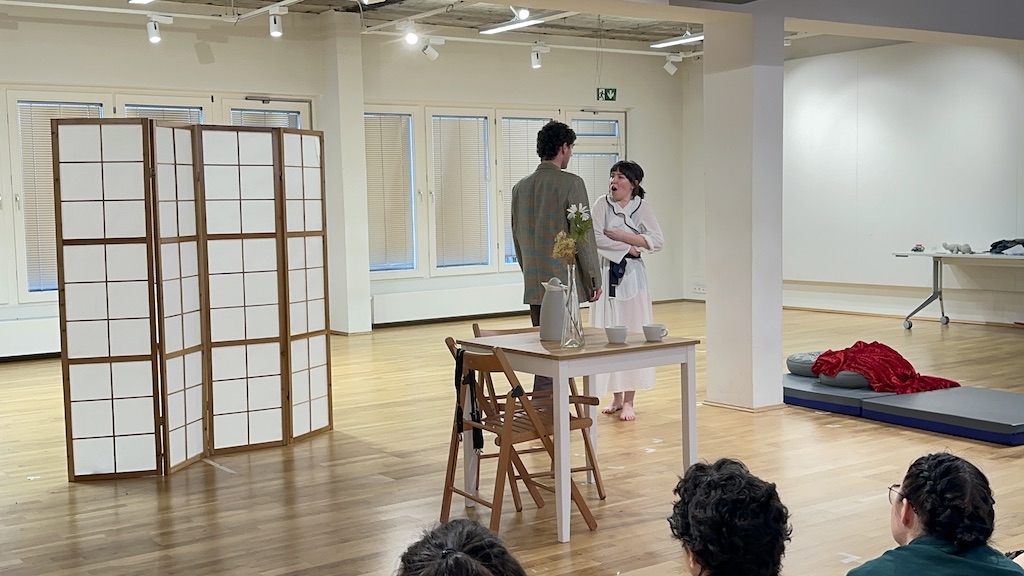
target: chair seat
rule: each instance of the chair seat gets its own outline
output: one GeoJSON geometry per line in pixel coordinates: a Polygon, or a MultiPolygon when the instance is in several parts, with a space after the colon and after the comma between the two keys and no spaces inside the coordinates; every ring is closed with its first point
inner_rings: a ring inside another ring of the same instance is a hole
{"type": "MultiPolygon", "coordinates": [[[[513,419],[513,430],[511,440],[513,444],[539,439],[542,435],[538,433],[532,422],[525,413],[517,413],[513,419]]],[[[483,423],[487,430],[496,434],[496,445],[501,445],[500,438],[497,434],[504,424],[504,419],[498,415],[491,417],[485,417],[483,423]]],[[[544,428],[543,435],[549,436],[553,434],[554,426],[553,413],[545,411],[538,411],[537,414],[544,428]]],[[[577,430],[590,427],[593,422],[589,417],[582,417],[570,416],[569,430],[577,430]]]]}

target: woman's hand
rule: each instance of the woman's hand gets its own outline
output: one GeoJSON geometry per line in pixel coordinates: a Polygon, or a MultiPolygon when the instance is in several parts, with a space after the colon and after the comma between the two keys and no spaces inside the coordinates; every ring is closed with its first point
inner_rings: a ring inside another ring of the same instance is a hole
{"type": "Polygon", "coordinates": [[[641,255],[639,251],[635,246],[631,246],[628,253],[631,256],[637,257],[641,255]]]}

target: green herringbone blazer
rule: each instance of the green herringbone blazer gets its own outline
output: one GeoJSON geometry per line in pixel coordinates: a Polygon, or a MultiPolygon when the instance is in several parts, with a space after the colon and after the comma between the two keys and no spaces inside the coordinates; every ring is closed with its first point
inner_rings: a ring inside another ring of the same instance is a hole
{"type": "MultiPolygon", "coordinates": [[[[582,204],[589,207],[589,201],[584,181],[579,176],[562,170],[552,163],[542,162],[535,172],[519,181],[512,189],[511,209],[512,229],[516,255],[524,276],[524,303],[540,305],[545,291],[541,284],[556,276],[563,281],[567,282],[567,268],[565,264],[551,255],[555,237],[559,231],[568,231],[567,209],[572,204],[582,204]]],[[[577,251],[579,294],[581,301],[587,301],[596,289],[601,288],[601,275],[594,234],[591,230],[586,242],[579,245],[577,251]]]]}

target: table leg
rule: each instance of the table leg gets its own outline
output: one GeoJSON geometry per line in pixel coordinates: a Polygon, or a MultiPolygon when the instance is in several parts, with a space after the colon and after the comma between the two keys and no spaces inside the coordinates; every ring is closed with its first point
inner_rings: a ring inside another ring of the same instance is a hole
{"type": "MultiPolygon", "coordinates": [[[[598,406],[586,405],[586,416],[590,418],[592,423],[589,428],[590,442],[595,456],[598,450],[598,429],[597,422],[598,406]]],[[[592,396],[592,385],[594,376],[586,375],[583,378],[584,387],[583,396],[592,396]]],[[[589,484],[594,484],[596,480],[592,470],[587,471],[587,480],[589,484]]],[[[594,468],[594,462],[592,462],[588,452],[586,462],[589,467],[594,468]]]]}
{"type": "Polygon", "coordinates": [[[685,363],[680,365],[681,381],[682,456],[684,473],[697,460],[697,432],[696,401],[695,348],[691,345],[687,347],[687,358],[685,363]]]}
{"type": "Polygon", "coordinates": [[[568,542],[570,538],[571,466],[570,456],[569,419],[569,384],[567,375],[559,368],[554,378],[554,427],[553,431],[554,451],[554,468],[556,517],[558,542],[568,542]]]}
{"type": "MultiPolygon", "coordinates": [[[[472,429],[467,429],[462,434],[462,443],[464,451],[464,488],[467,493],[477,496],[478,492],[479,466],[479,459],[476,451],[473,447],[472,433],[472,429]]],[[[465,498],[465,507],[470,508],[475,507],[476,502],[468,498],[465,498]]]]}
{"type": "Polygon", "coordinates": [[[933,292],[921,304],[905,317],[904,327],[909,328],[909,322],[912,317],[936,300],[940,301],[940,309],[942,317],[945,317],[944,308],[944,303],[942,297],[942,258],[938,257],[932,257],[933,269],[933,292]]]}

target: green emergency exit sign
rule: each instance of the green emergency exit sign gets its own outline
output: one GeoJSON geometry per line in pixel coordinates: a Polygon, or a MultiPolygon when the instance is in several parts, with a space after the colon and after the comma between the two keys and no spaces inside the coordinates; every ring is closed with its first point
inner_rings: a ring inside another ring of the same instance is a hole
{"type": "Polygon", "coordinates": [[[616,101],[617,97],[617,88],[597,88],[597,101],[616,101]]]}

